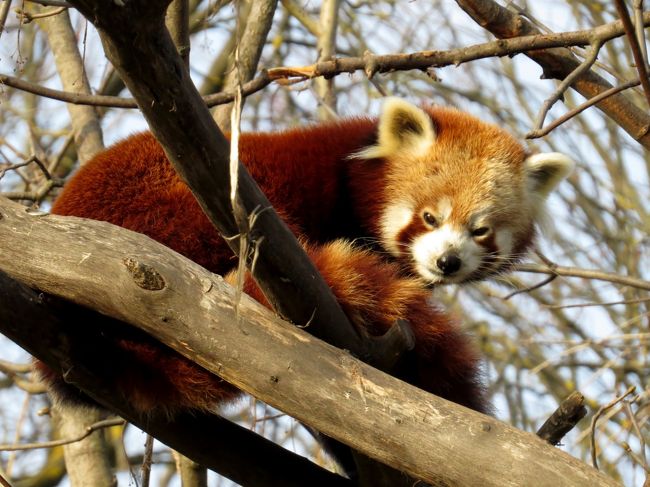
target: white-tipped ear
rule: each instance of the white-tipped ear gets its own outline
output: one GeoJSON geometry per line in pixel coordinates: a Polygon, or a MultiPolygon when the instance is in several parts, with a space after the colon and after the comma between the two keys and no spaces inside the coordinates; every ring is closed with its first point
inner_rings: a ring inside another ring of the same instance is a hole
{"type": "Polygon", "coordinates": [[[435,132],[431,118],[424,111],[408,102],[398,98],[390,97],[384,103],[378,126],[378,137],[377,144],[361,150],[356,156],[367,159],[389,157],[398,153],[418,154],[426,151],[435,140],[435,132]]]}
{"type": "Polygon", "coordinates": [[[551,191],[556,187],[559,182],[570,174],[574,167],[574,163],[568,156],[555,152],[550,153],[541,153],[532,155],[527,158],[524,163],[529,187],[536,195],[542,198],[546,198],[551,191]]]}

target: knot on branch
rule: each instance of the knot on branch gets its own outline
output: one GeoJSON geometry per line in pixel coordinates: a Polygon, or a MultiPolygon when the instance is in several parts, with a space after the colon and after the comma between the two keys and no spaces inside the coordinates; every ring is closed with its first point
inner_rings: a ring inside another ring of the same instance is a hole
{"type": "Polygon", "coordinates": [[[123,262],[130,274],[136,284],[143,289],[152,291],[156,291],[164,289],[166,283],[163,277],[156,269],[149,265],[140,262],[135,259],[129,257],[124,259],[123,262]]]}
{"type": "Polygon", "coordinates": [[[363,54],[364,66],[364,71],[368,79],[372,79],[379,69],[379,65],[377,59],[370,51],[366,50],[363,54]]]}

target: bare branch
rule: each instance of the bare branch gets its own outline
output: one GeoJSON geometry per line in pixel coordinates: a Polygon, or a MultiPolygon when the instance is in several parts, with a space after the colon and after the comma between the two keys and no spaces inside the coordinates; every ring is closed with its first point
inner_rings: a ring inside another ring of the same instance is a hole
{"type": "Polygon", "coordinates": [[[636,388],[633,385],[626,390],[626,392],[619,396],[614,399],[607,404],[601,407],[592,418],[590,427],[591,433],[590,437],[591,445],[591,453],[592,463],[594,468],[598,469],[597,454],[596,450],[595,435],[596,424],[598,420],[605,412],[613,407],[626,398],[626,397],[634,392],[636,388]]]}
{"type": "MultiPolygon", "coordinates": [[[[244,91],[243,85],[253,79],[272,23],[278,0],[251,0],[250,13],[246,17],[245,25],[238,27],[233,35],[238,38],[237,44],[236,69],[231,69],[224,82],[223,91],[229,91],[234,94],[241,86],[243,94],[249,94],[244,91]]],[[[221,130],[230,130],[230,115],[233,105],[229,102],[219,106],[214,112],[214,118],[221,130]]]]}
{"type": "Polygon", "coordinates": [[[648,78],[648,74],[646,62],[643,53],[640,48],[638,39],[635,35],[635,31],[626,6],[623,0],[615,0],[617,10],[621,19],[635,62],[639,74],[639,78],[649,107],[650,105],[650,81],[648,78]]]}
{"type": "MultiPolygon", "coordinates": [[[[542,130],[545,118],[548,112],[557,101],[562,98],[566,90],[585,72],[590,69],[596,60],[602,46],[601,40],[597,40],[592,43],[588,55],[583,62],[564,79],[559,85],[555,91],[543,104],[536,120],[533,132],[542,130]]],[[[530,133],[526,136],[530,138],[530,133]]]]}
{"type": "MultiPolygon", "coordinates": [[[[520,15],[510,11],[492,0],[456,0],[460,7],[468,13],[475,21],[498,37],[507,39],[539,33],[538,29],[520,15]]],[[[641,110],[620,93],[600,101],[596,106],[613,120],[643,146],[650,149],[650,117],[645,110],[641,110]]],[[[557,48],[553,49],[548,46],[541,49],[527,52],[527,55],[542,67],[547,78],[565,79],[580,63],[573,53],[566,49],[557,48]]],[[[609,82],[591,70],[582,75],[573,83],[572,87],[586,98],[591,98],[613,88],[609,82]]],[[[622,28],[622,22],[616,25],[622,28]]]]}
{"type": "Polygon", "coordinates": [[[587,414],[587,410],[584,404],[585,400],[583,395],[579,392],[575,391],[560,404],[556,410],[537,431],[537,435],[554,446],[558,444],[565,435],[587,414]]]}
{"type": "Polygon", "coordinates": [[[640,47],[642,57],[644,61],[647,70],[648,64],[647,47],[645,37],[645,30],[643,24],[643,0],[633,0],[634,22],[634,26],[637,38],[637,42],[640,47]]]}
{"type": "Polygon", "coordinates": [[[537,130],[533,130],[526,134],[526,138],[532,139],[542,137],[546,135],[556,128],[585,110],[590,107],[611,96],[628,89],[639,85],[640,83],[639,79],[636,79],[611,88],[602,92],[559,117],[545,127],[537,130]]]}
{"type": "Polygon", "coordinates": [[[178,50],[180,56],[187,68],[189,68],[191,47],[190,42],[190,33],[189,18],[190,16],[188,0],[173,0],[167,9],[165,20],[166,26],[171,35],[172,39],[178,50]]]}
{"type": "MultiPolygon", "coordinates": [[[[562,46],[589,44],[595,38],[605,41],[624,35],[624,31],[620,20],[593,29],[555,34],[523,36],[444,51],[423,51],[403,54],[385,55],[377,55],[367,54],[361,57],[339,58],[309,66],[297,67],[279,67],[264,71],[256,78],[244,84],[241,91],[246,96],[261,90],[273,82],[286,82],[293,78],[301,80],[324,76],[331,76],[363,70],[370,77],[377,73],[391,72],[397,70],[425,70],[429,68],[463,64],[474,60],[497,56],[504,56],[562,46]]],[[[118,108],[138,108],[134,99],[108,96],[76,94],[42,87],[11,76],[0,74],[0,83],[28,92],[69,103],[118,108]]],[[[209,95],[203,98],[208,108],[234,101],[234,91],[209,95]]],[[[650,25],[650,11],[644,14],[644,25],[650,25]]]]}
{"type": "Polygon", "coordinates": [[[0,372],[11,374],[23,374],[31,372],[32,368],[31,364],[17,364],[4,360],[0,360],[0,372]]]}
{"type": "Polygon", "coordinates": [[[125,420],[118,418],[116,419],[109,419],[96,422],[86,427],[84,432],[78,436],[57,440],[45,442],[28,443],[22,444],[0,445],[0,451],[17,451],[50,448],[69,444],[79,442],[92,434],[94,432],[106,428],[125,424],[125,420]]]}
{"type": "Polygon", "coordinates": [[[51,6],[68,8],[75,8],[69,2],[62,0],[26,0],[29,2],[39,4],[43,6],[51,6]]]}
{"type": "Polygon", "coordinates": [[[57,16],[68,9],[65,7],[59,7],[49,10],[44,10],[38,13],[32,13],[21,9],[17,9],[20,14],[20,19],[23,24],[27,24],[36,20],[57,16]]]}
{"type": "MultiPolygon", "coordinates": [[[[336,34],[338,26],[339,0],[324,0],[321,5],[319,35],[317,39],[318,63],[330,60],[336,56],[336,34]]],[[[337,118],[336,111],[336,97],[334,89],[334,77],[319,77],[316,81],[316,93],[319,100],[319,120],[332,120],[337,118]]]]}
{"type": "Polygon", "coordinates": [[[310,16],[295,0],[282,0],[282,4],[286,10],[302,24],[313,36],[318,37],[319,35],[319,24],[314,20],[310,16]]]}
{"type": "Polygon", "coordinates": [[[153,436],[147,434],[144,447],[144,455],[141,468],[141,479],[142,487],[149,487],[149,483],[152,463],[153,447],[154,440],[153,436]]]}
{"type": "Polygon", "coordinates": [[[645,290],[650,290],[650,282],[636,278],[602,271],[586,269],[582,269],[574,267],[556,266],[550,268],[544,265],[528,264],[519,264],[515,266],[514,270],[522,272],[538,273],[581,278],[601,280],[645,290]]]}

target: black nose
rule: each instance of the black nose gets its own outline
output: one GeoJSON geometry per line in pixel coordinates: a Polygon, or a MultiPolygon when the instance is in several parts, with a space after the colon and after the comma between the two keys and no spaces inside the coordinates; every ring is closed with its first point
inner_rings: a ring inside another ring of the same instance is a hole
{"type": "Polygon", "coordinates": [[[441,270],[444,275],[450,275],[456,272],[460,269],[462,262],[460,258],[456,254],[452,253],[447,253],[437,259],[436,263],[438,268],[441,270]]]}

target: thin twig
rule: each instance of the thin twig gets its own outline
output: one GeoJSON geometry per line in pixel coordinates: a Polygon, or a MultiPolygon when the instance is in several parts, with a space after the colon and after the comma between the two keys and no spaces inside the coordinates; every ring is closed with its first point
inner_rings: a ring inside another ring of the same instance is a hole
{"type": "Polygon", "coordinates": [[[536,119],[534,131],[542,129],[546,117],[549,111],[558,100],[563,96],[565,92],[574,82],[578,78],[584,73],[589,70],[596,60],[601,48],[603,44],[602,40],[597,39],[592,42],[589,52],[584,61],[565,78],[560,83],[555,91],[543,104],[536,119]]]}
{"type": "Polygon", "coordinates": [[[151,470],[152,465],[153,451],[153,446],[154,440],[153,436],[147,434],[145,443],[144,448],[144,453],[142,465],[141,470],[141,477],[142,487],[149,487],[151,470]]]}
{"type": "Polygon", "coordinates": [[[543,306],[549,309],[557,309],[580,308],[584,307],[605,306],[609,306],[627,304],[637,304],[644,303],[650,301],[650,297],[647,298],[642,298],[627,300],[614,301],[599,303],[580,303],[564,305],[545,305],[543,306]]]}
{"type": "Polygon", "coordinates": [[[646,474],[650,474],[650,468],[642,457],[641,457],[633,451],[628,443],[622,442],[622,446],[624,451],[629,455],[632,460],[645,470],[646,474]]]}
{"type": "Polygon", "coordinates": [[[650,281],[646,281],[641,279],[602,271],[572,267],[558,266],[551,268],[545,265],[529,264],[517,264],[513,270],[523,272],[549,274],[555,274],[561,276],[576,277],[580,278],[600,280],[650,291],[650,281]]]}
{"type": "Polygon", "coordinates": [[[640,445],[639,451],[641,452],[641,458],[644,469],[648,470],[648,465],[645,452],[646,444],[642,431],[636,416],[632,410],[630,403],[624,403],[624,410],[638,438],[640,445]]]}
{"type": "Polygon", "coordinates": [[[623,0],[615,0],[617,9],[627,36],[639,76],[648,105],[650,105],[650,81],[648,78],[648,74],[644,57],[641,51],[628,10],[623,0]]]}
{"type": "Polygon", "coordinates": [[[595,432],[596,422],[604,412],[610,409],[623,400],[629,395],[635,391],[636,387],[634,386],[630,386],[623,395],[616,398],[609,403],[601,407],[592,418],[590,427],[591,433],[590,437],[591,445],[591,451],[592,463],[594,468],[598,469],[597,457],[596,452],[595,436],[595,432]]]}
{"type": "Polygon", "coordinates": [[[508,300],[516,295],[524,293],[529,293],[542,287],[546,285],[555,280],[559,276],[556,274],[552,274],[538,283],[532,285],[525,288],[516,290],[508,294],[501,299],[508,300]]]}
{"type": "Polygon", "coordinates": [[[556,128],[577,115],[588,108],[618,93],[639,85],[640,83],[639,79],[635,79],[609,89],[595,96],[559,117],[545,127],[528,132],[525,136],[528,139],[532,139],[542,137],[546,135],[556,128]]]}
{"type": "Polygon", "coordinates": [[[20,10],[21,17],[21,24],[28,24],[35,20],[50,17],[55,16],[67,10],[67,7],[58,7],[51,10],[38,13],[33,13],[26,11],[20,10]]]}
{"type": "Polygon", "coordinates": [[[25,161],[18,163],[10,165],[1,169],[0,170],[0,179],[3,178],[7,171],[15,170],[33,163],[37,164],[43,173],[46,179],[51,180],[52,178],[48,170],[45,165],[37,156],[34,155],[25,161]]]}
{"type": "Polygon", "coordinates": [[[71,4],[63,0],[26,0],[32,3],[36,3],[45,6],[51,6],[69,8],[75,8],[71,4]]]}
{"type": "MultiPolygon", "coordinates": [[[[31,394],[25,394],[18,418],[16,422],[15,431],[14,442],[17,443],[20,441],[21,435],[21,431],[23,427],[28,411],[31,398],[31,394]]],[[[9,453],[5,468],[5,471],[8,477],[12,477],[13,466],[16,459],[17,451],[13,451],[9,453]]]]}
{"type": "Polygon", "coordinates": [[[56,440],[45,442],[41,442],[21,444],[12,444],[0,445],[0,451],[17,451],[38,449],[47,448],[51,448],[81,441],[99,429],[126,424],[124,420],[120,418],[114,418],[116,419],[111,419],[99,421],[87,427],[84,433],[76,437],[66,439],[56,440]]]}

